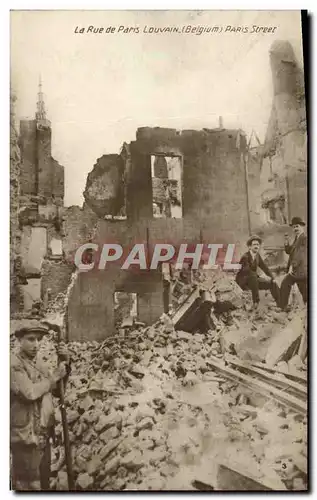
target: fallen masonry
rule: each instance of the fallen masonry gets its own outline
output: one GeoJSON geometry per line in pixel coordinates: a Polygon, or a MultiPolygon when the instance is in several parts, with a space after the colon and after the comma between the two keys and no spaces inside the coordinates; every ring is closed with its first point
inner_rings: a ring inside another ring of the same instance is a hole
{"type": "MultiPolygon", "coordinates": [[[[98,158],[86,181],[83,206],[64,207],[64,169],[52,156],[52,126],[46,116],[41,83],[38,96],[38,109],[33,120],[20,121],[20,134],[15,130],[14,97],[11,102],[10,181],[10,271],[11,333],[28,322],[41,320],[52,329],[43,341],[40,354],[52,368],[57,364],[55,337],[59,326],[68,345],[73,369],[66,388],[65,402],[76,491],[122,491],[307,490],[307,312],[292,292],[290,313],[278,311],[266,293],[262,291],[259,311],[251,312],[251,297],[237,286],[231,273],[185,266],[178,274],[166,265],[186,240],[188,253],[199,248],[193,263],[210,263],[236,263],[248,234],[255,232],[262,238],[266,262],[280,284],[286,265],[283,236],[294,214],[307,221],[307,140],[304,74],[288,41],[275,41],[270,52],[274,96],[264,145],[253,130],[249,138],[241,129],[226,129],[220,116],[218,128],[203,130],[139,127],[132,142],[123,144],[120,154],[106,154],[98,158]],[[88,271],[80,273],[73,262],[77,250],[89,243],[82,257],[88,271]],[[237,252],[226,254],[231,242],[237,242],[237,252]],[[120,257],[128,269],[120,269],[120,257]]],[[[52,450],[51,490],[64,491],[69,488],[60,408],[56,399],[56,437],[52,450]]],[[[12,350],[17,346],[12,334],[12,350]]]]}
{"type": "MultiPolygon", "coordinates": [[[[236,490],[305,490],[307,486],[307,452],[306,369],[305,360],[292,361],[300,356],[289,349],[289,342],[280,352],[275,365],[266,365],[265,360],[271,346],[296,318],[301,317],[301,328],[305,331],[305,310],[295,309],[289,313],[278,312],[265,296],[263,309],[255,314],[249,311],[249,297],[239,297],[233,281],[219,271],[218,278],[198,275],[170,316],[164,314],[154,325],[130,324],[120,328],[102,342],[68,342],[72,360],[72,371],[66,391],[66,407],[70,436],[76,491],[91,491],[236,490]],[[207,315],[204,304],[214,303],[219,289],[228,303],[235,304],[228,322],[228,311],[216,314],[221,308],[219,304],[208,309],[214,324],[208,331],[193,321],[193,316],[207,315]],[[184,330],[174,328],[181,319],[184,330]],[[253,341],[262,348],[254,349],[253,341]]],[[[56,440],[52,453],[52,468],[51,489],[59,491],[68,490],[60,410],[56,407],[56,440]]],[[[49,337],[43,340],[40,355],[53,366],[56,362],[53,328],[49,337]]],[[[12,350],[16,344],[12,337],[12,350]]]]}

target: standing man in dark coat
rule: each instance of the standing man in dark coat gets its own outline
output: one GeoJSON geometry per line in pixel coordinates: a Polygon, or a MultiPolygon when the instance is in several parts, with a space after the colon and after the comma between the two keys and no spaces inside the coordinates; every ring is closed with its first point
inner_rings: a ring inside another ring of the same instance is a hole
{"type": "Polygon", "coordinates": [[[280,291],[272,273],[264,262],[259,252],[262,241],[259,236],[255,235],[250,237],[247,242],[247,245],[249,249],[242,257],[240,261],[241,267],[237,274],[236,279],[237,284],[244,290],[251,290],[254,307],[257,308],[259,303],[259,290],[270,290],[272,295],[275,300],[277,305],[279,305],[280,291]],[[259,277],[257,272],[259,267],[269,278],[259,277]]]}
{"type": "Polygon", "coordinates": [[[287,309],[289,297],[292,286],[296,283],[299,289],[305,305],[307,301],[307,236],[304,231],[305,222],[299,217],[293,217],[290,226],[292,226],[295,236],[295,238],[292,244],[290,244],[288,234],[285,235],[285,245],[284,247],[285,251],[289,256],[287,268],[287,274],[284,278],[281,285],[281,300],[280,305],[282,309],[287,309]]]}

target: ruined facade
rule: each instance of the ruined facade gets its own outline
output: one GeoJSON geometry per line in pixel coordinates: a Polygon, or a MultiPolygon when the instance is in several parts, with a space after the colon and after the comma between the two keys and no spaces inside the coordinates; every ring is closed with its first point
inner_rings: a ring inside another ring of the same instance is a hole
{"type": "MultiPolygon", "coordinates": [[[[82,210],[74,207],[68,209],[70,218],[75,219],[75,227],[81,228],[74,240],[65,226],[70,224],[67,216],[64,221],[64,247],[67,252],[67,259],[71,261],[79,245],[93,240],[101,248],[104,243],[118,243],[124,248],[127,255],[135,243],[144,243],[150,256],[154,243],[170,243],[177,247],[181,243],[243,243],[250,230],[250,222],[248,208],[246,160],[248,154],[245,134],[241,130],[211,129],[178,131],[174,129],[144,127],[137,130],[136,140],[123,146],[120,155],[106,155],[98,160],[93,170],[88,177],[84,195],[86,201],[82,210]],[[97,218],[93,232],[87,221],[94,219],[93,213],[97,218]]],[[[137,317],[140,322],[153,323],[164,312],[163,297],[163,282],[161,270],[142,271],[138,269],[121,270],[120,262],[107,265],[106,270],[99,270],[96,265],[92,271],[80,272],[68,299],[68,338],[82,340],[89,338],[101,339],[113,332],[115,318],[115,293],[120,291],[137,294],[137,317]]]]}
{"type": "Polygon", "coordinates": [[[263,146],[255,131],[253,130],[250,135],[248,142],[247,171],[248,189],[249,207],[249,211],[251,232],[257,232],[258,228],[262,228],[265,218],[264,210],[262,206],[262,194],[263,188],[261,185],[261,172],[263,161],[263,146]]]}
{"type": "Polygon", "coordinates": [[[14,104],[16,100],[15,95],[11,94],[10,99],[10,295],[11,311],[16,312],[23,304],[19,286],[20,282],[19,275],[19,268],[20,260],[19,256],[20,252],[19,210],[20,184],[20,179],[21,157],[18,141],[18,135],[15,124],[15,115],[14,104]]]}
{"type": "MultiPolygon", "coordinates": [[[[93,238],[81,242],[94,241],[101,247],[103,243],[118,243],[129,251],[135,243],[146,243],[150,256],[154,243],[170,243],[177,247],[181,243],[235,243],[238,251],[244,247],[246,236],[255,231],[264,236],[264,251],[269,265],[283,267],[286,259],[283,249],[283,235],[292,217],[297,214],[305,219],[307,215],[307,137],[303,73],[296,60],[291,45],[287,42],[274,42],[270,52],[274,94],[271,115],[264,144],[258,140],[247,142],[245,134],[240,130],[225,130],[221,122],[218,129],[189,130],[179,131],[175,129],[142,127],[137,130],[135,141],[124,144],[120,155],[107,155],[100,159],[88,177],[84,195],[87,205],[98,217],[93,238]]],[[[110,333],[114,322],[114,295],[117,290],[138,294],[138,319],[145,322],[156,320],[163,311],[163,287],[160,272],[147,271],[142,273],[122,271],[115,264],[103,271],[95,270],[81,274],[70,296],[68,325],[70,338],[83,339],[88,337],[99,338],[110,333]],[[85,311],[85,317],[92,318],[86,325],[78,320],[78,311],[85,311]]],[[[76,248],[69,241],[66,245],[74,255],[76,248]]],[[[81,212],[87,218],[87,208],[81,212]]]]}
{"type": "Polygon", "coordinates": [[[63,258],[61,224],[61,215],[64,197],[64,168],[51,156],[51,124],[46,117],[42,91],[40,83],[36,115],[34,120],[21,120],[18,145],[16,132],[11,126],[11,206],[11,223],[12,243],[19,241],[19,249],[11,247],[11,281],[15,280],[18,284],[15,293],[11,293],[11,306],[13,311],[30,311],[34,305],[48,301],[56,279],[56,272],[53,267],[57,262],[62,266],[63,258]],[[42,280],[43,269],[46,279],[42,280]],[[47,272],[51,265],[53,270],[47,272]]]}
{"type": "Polygon", "coordinates": [[[307,219],[307,133],[304,79],[303,70],[297,61],[291,44],[286,41],[275,41],[271,48],[270,57],[274,94],[271,113],[263,150],[263,162],[261,172],[261,185],[265,187],[262,193],[262,205],[265,211],[265,223],[271,223],[279,225],[289,223],[292,217],[297,216],[307,219]]]}
{"type": "Polygon", "coordinates": [[[287,256],[284,251],[284,233],[290,231],[289,224],[293,216],[299,216],[307,221],[307,133],[304,80],[303,69],[295,58],[294,51],[290,43],[286,41],[275,41],[272,46],[270,52],[270,60],[272,75],[272,85],[273,97],[271,113],[265,139],[262,145],[259,140],[253,142],[253,147],[249,147],[248,164],[248,186],[250,213],[251,230],[261,235],[264,240],[264,253],[268,264],[278,269],[286,268],[287,256]]]}
{"type": "Polygon", "coordinates": [[[64,170],[51,155],[51,124],[46,118],[41,88],[35,120],[22,120],[20,126],[21,160],[19,164],[18,184],[12,184],[12,201],[19,200],[19,211],[12,209],[12,228],[17,220],[21,270],[12,274],[19,276],[23,310],[29,310],[37,300],[42,300],[45,307],[67,289],[68,302],[66,328],[70,340],[101,339],[112,333],[116,322],[116,293],[133,294],[137,320],[150,325],[166,310],[165,278],[160,270],[142,271],[136,265],[127,271],[120,268],[123,260],[136,243],[144,243],[150,261],[155,243],[168,243],[176,247],[183,243],[191,244],[232,243],[236,244],[236,259],[244,249],[247,236],[256,231],[264,236],[266,251],[283,253],[282,239],[286,226],[293,215],[306,216],[306,124],[302,74],[289,44],[282,42],[273,45],[270,55],[273,75],[274,96],[271,117],[265,141],[262,146],[255,133],[248,141],[242,130],[225,130],[221,120],[217,129],[183,130],[144,127],[137,129],[135,141],[124,143],[119,154],[108,154],[99,158],[87,178],[83,207],[63,207],[64,189],[64,170]],[[122,260],[107,265],[103,271],[98,269],[98,252],[94,253],[95,268],[88,272],[80,272],[71,281],[76,250],[87,242],[97,243],[100,251],[105,243],[117,243],[125,249],[122,260]]]}

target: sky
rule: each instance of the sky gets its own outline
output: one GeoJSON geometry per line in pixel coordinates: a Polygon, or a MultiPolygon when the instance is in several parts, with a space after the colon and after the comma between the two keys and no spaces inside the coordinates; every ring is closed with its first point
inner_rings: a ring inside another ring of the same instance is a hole
{"type": "Polygon", "coordinates": [[[74,11],[11,11],[11,87],[16,95],[16,119],[35,117],[39,75],[41,75],[48,119],[52,122],[52,156],[65,167],[65,205],[82,205],[87,175],[103,154],[119,153],[123,142],[134,141],[137,128],[144,126],[157,126],[181,129],[217,128],[222,115],[224,128],[241,128],[249,135],[255,130],[261,141],[264,139],[272,104],[272,81],[269,62],[269,48],[275,40],[290,40],[298,60],[302,65],[301,24],[299,11],[74,11]],[[204,33],[200,35],[185,33],[144,33],[151,27],[189,27],[222,27],[222,33],[204,33]],[[100,28],[114,27],[115,33],[86,33],[89,26],[100,28]],[[273,33],[251,33],[253,25],[264,27],[276,27],[273,33]],[[227,26],[248,28],[248,33],[225,31],[227,26]],[[139,33],[118,31],[119,26],[139,28],[139,33]],[[75,33],[76,27],[85,29],[85,33],[75,33]]]}

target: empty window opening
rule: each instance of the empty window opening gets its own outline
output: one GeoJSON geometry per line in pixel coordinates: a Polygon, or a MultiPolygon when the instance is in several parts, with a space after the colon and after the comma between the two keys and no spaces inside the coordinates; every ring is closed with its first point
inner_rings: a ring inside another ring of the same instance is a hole
{"type": "Polygon", "coordinates": [[[153,216],[156,218],[182,218],[183,214],[182,201],[182,161],[181,157],[177,156],[151,155],[152,196],[153,202],[153,216]]]}
{"type": "Polygon", "coordinates": [[[287,220],[286,213],[285,198],[281,197],[277,199],[269,200],[261,205],[265,208],[267,213],[267,221],[269,222],[273,222],[281,224],[286,224],[287,220]]]}
{"type": "Polygon", "coordinates": [[[123,325],[133,325],[133,323],[137,320],[138,314],[138,298],[136,293],[129,293],[120,291],[114,292],[114,304],[115,326],[119,327],[123,325]]]}

